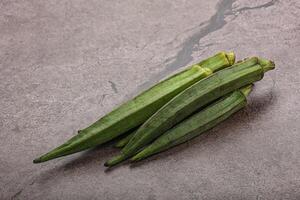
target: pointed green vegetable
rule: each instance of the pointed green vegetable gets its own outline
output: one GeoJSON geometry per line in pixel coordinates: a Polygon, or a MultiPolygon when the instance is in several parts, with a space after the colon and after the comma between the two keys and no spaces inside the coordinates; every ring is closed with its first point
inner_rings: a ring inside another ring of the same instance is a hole
{"type": "Polygon", "coordinates": [[[132,129],[137,127],[143,123],[160,108],[171,99],[179,93],[193,84],[215,72],[231,65],[234,63],[235,57],[233,53],[220,52],[214,56],[209,58],[178,73],[161,82],[142,93],[133,99],[122,105],[97,121],[88,127],[82,130],[78,134],[62,145],[34,160],[33,162],[36,163],[44,162],[55,158],[71,154],[84,150],[109,141],[123,134],[132,129]]]}
{"type": "Polygon", "coordinates": [[[252,85],[249,85],[241,89],[233,92],[208,106],[201,111],[193,115],[177,125],[173,128],[169,130],[158,138],[151,144],[144,149],[132,158],[130,159],[133,161],[138,161],[157,153],[168,149],[177,145],[185,142],[191,139],[212,128],[242,108],[246,106],[247,102],[246,98],[251,91],[252,85]]]}
{"type": "Polygon", "coordinates": [[[169,129],[200,108],[219,98],[224,95],[229,93],[251,83],[261,80],[265,72],[274,68],[274,64],[272,62],[268,62],[268,64],[262,63],[262,61],[255,57],[254,57],[217,72],[206,78],[196,83],[185,90],[172,99],[147,120],[137,131],[126,146],[122,150],[121,154],[118,156],[113,158],[105,163],[105,166],[112,166],[134,155],[144,147],[169,129]],[[262,66],[258,63],[264,64],[262,66]]]}

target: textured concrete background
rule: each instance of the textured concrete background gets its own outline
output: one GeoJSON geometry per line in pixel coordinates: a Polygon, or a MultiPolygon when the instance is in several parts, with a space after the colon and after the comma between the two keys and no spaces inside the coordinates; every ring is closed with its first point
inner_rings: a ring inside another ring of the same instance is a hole
{"type": "Polygon", "coordinates": [[[70,1],[62,0],[43,1],[39,0],[0,0],[0,160],[0,199],[121,199],[125,200],[200,199],[300,199],[300,81],[300,2],[296,0],[209,0],[127,1],[77,0],[70,1]],[[250,98],[249,106],[209,132],[187,143],[133,166],[126,164],[106,172],[103,164],[108,158],[117,153],[116,149],[106,146],[39,165],[32,165],[33,158],[60,144],[75,133],[76,129],[83,128],[125,100],[162,78],[221,50],[234,50],[239,58],[255,55],[266,57],[276,61],[277,69],[266,74],[265,79],[257,84],[250,98]]]}

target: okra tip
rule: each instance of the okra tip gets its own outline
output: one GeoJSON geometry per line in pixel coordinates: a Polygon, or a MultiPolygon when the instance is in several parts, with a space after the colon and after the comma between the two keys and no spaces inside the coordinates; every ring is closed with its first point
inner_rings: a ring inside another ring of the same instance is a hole
{"type": "Polygon", "coordinates": [[[43,162],[41,158],[37,158],[33,160],[33,164],[34,162],[35,164],[43,162]]]}
{"type": "Polygon", "coordinates": [[[130,161],[135,162],[139,161],[143,159],[143,155],[140,154],[141,152],[137,154],[130,159],[130,161]]]}
{"type": "Polygon", "coordinates": [[[104,166],[107,167],[111,167],[118,164],[126,159],[122,154],[117,156],[116,156],[105,162],[104,166]]]}
{"type": "Polygon", "coordinates": [[[49,158],[45,155],[44,155],[42,156],[41,156],[33,160],[33,163],[36,164],[48,161],[49,160],[53,159],[54,158],[49,158]]]}
{"type": "Polygon", "coordinates": [[[235,56],[234,52],[230,52],[226,53],[226,56],[230,65],[233,65],[235,62],[235,56]]]}
{"type": "Polygon", "coordinates": [[[49,157],[48,156],[46,153],[45,155],[43,155],[33,160],[33,163],[36,164],[48,161],[49,160],[53,159],[55,158],[49,157]]]}

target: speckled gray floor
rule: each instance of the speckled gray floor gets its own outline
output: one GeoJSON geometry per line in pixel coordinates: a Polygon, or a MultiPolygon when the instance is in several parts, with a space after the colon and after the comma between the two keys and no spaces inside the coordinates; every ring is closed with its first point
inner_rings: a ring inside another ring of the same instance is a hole
{"type": "Polygon", "coordinates": [[[124,200],[213,199],[300,199],[300,4],[299,0],[191,0],[142,1],[64,0],[41,1],[37,0],[0,0],[0,7],[0,199],[120,199],[124,200]],[[270,58],[276,62],[277,69],[265,75],[265,79],[257,84],[251,96],[249,106],[222,124],[198,138],[164,153],[153,157],[134,166],[123,165],[106,172],[103,164],[108,158],[117,153],[116,149],[106,146],[39,165],[32,165],[33,158],[60,144],[75,133],[77,129],[83,128],[125,100],[163,78],[220,50],[234,50],[239,58],[254,55],[270,58]]]}

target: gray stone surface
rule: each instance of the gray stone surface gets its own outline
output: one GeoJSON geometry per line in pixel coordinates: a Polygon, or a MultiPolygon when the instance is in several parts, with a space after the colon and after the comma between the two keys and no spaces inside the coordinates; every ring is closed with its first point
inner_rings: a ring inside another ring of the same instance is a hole
{"type": "Polygon", "coordinates": [[[69,1],[63,0],[42,1],[38,0],[0,0],[0,160],[0,199],[140,199],[151,200],[174,199],[300,199],[300,81],[300,2],[296,0],[209,0],[126,1],[80,0],[69,1]],[[107,172],[102,164],[110,157],[116,154],[117,150],[107,146],[38,165],[31,164],[33,158],[60,144],[75,133],[76,129],[83,128],[122,102],[161,79],[220,50],[234,50],[239,58],[256,55],[272,59],[276,62],[277,69],[265,75],[264,80],[256,84],[255,91],[251,94],[249,106],[209,132],[189,142],[133,166],[125,164],[107,172]]]}

